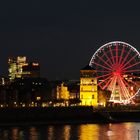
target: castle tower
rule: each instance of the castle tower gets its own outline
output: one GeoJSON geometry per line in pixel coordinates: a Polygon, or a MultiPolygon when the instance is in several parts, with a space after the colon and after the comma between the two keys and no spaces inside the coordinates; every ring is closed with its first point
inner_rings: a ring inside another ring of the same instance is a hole
{"type": "Polygon", "coordinates": [[[81,105],[88,106],[97,106],[98,99],[97,96],[97,85],[96,70],[95,70],[91,67],[88,65],[87,66],[80,70],[80,95],[81,105]]]}

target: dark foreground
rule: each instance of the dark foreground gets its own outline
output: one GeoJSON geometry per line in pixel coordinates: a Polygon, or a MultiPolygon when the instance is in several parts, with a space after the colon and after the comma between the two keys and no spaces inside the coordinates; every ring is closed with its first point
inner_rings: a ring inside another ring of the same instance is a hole
{"type": "Polygon", "coordinates": [[[108,123],[127,122],[140,122],[140,110],[135,108],[119,109],[121,108],[101,109],[95,109],[92,107],[74,106],[72,107],[58,107],[38,108],[16,108],[12,109],[8,108],[1,108],[0,111],[0,125],[14,124],[25,125],[30,123],[31,124],[47,124],[66,123],[108,123]]]}

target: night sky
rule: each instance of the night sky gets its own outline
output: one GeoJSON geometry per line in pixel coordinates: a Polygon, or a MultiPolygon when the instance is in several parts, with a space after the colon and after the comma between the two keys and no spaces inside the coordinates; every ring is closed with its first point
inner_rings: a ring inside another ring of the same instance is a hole
{"type": "Polygon", "coordinates": [[[118,40],[126,42],[137,48],[140,52],[140,4],[133,1],[129,2],[124,0],[119,1],[101,0],[103,1],[98,0],[97,2],[94,0],[89,1],[87,0],[66,0],[62,1],[58,0],[46,0],[42,1],[32,0],[33,1],[27,0],[19,0],[15,1],[11,0],[3,0],[3,2],[0,2],[0,75],[7,75],[7,64],[8,56],[14,56],[23,55],[27,56],[29,61],[39,61],[41,65],[41,76],[50,79],[79,79],[79,70],[89,63],[90,60],[97,48],[106,43],[111,41],[118,40]]]}

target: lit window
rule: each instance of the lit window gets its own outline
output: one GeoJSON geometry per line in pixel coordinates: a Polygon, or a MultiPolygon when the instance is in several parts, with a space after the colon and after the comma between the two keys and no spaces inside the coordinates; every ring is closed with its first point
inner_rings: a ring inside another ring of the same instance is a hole
{"type": "Polygon", "coordinates": [[[38,96],[38,97],[35,98],[39,101],[40,99],[41,101],[41,97],[38,96]]]}

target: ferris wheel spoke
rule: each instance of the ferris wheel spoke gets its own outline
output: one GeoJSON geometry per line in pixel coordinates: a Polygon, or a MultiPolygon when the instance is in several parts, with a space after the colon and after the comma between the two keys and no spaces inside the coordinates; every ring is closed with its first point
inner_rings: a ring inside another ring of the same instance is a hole
{"type": "Polygon", "coordinates": [[[118,64],[118,42],[116,45],[116,64],[118,64]]]}
{"type": "Polygon", "coordinates": [[[113,61],[113,64],[115,64],[115,62],[113,54],[111,47],[109,47],[110,52],[112,61],[113,61]]]}
{"type": "Polygon", "coordinates": [[[130,90],[131,86],[123,79],[122,80],[125,84],[128,88],[129,87],[130,90]]]}
{"type": "Polygon", "coordinates": [[[107,62],[109,62],[112,67],[113,64],[111,60],[105,51],[103,52],[105,56],[107,59],[106,63],[107,62]]]}
{"type": "Polygon", "coordinates": [[[112,76],[112,73],[107,73],[109,74],[105,74],[100,76],[95,77],[98,79],[101,78],[105,77],[104,78],[108,76],[112,76]]]}
{"type": "Polygon", "coordinates": [[[124,83],[122,78],[120,76],[119,80],[120,84],[120,87],[124,92],[121,93],[125,96],[126,99],[128,99],[130,98],[130,95],[128,89],[127,89],[125,84],[124,83]]]}
{"type": "Polygon", "coordinates": [[[93,61],[94,64],[103,68],[111,71],[112,69],[109,68],[98,63],[94,62],[93,61]]]}
{"type": "Polygon", "coordinates": [[[119,64],[121,64],[123,55],[124,53],[125,47],[123,45],[123,49],[122,49],[119,61],[119,64]]]}
{"type": "Polygon", "coordinates": [[[129,99],[127,91],[125,88],[120,87],[121,95],[120,93],[121,99],[122,100],[126,100],[128,97],[129,99]]]}
{"type": "Polygon", "coordinates": [[[124,58],[121,64],[119,65],[122,67],[126,61],[131,52],[131,50],[130,48],[127,54],[124,58]]]}
{"type": "Polygon", "coordinates": [[[101,81],[98,85],[102,85],[101,84],[106,82],[109,78],[110,81],[112,77],[112,75],[108,77],[101,81]]]}
{"type": "Polygon", "coordinates": [[[111,65],[109,65],[105,60],[104,61],[102,57],[98,56],[98,57],[105,65],[106,63],[106,67],[107,66],[111,69],[112,68],[111,65]]]}
{"type": "Polygon", "coordinates": [[[129,64],[131,63],[129,62],[131,62],[139,55],[137,54],[135,55],[130,59],[128,59],[130,60],[126,62],[121,68],[123,69],[124,68],[129,64]]]}
{"type": "Polygon", "coordinates": [[[140,69],[135,69],[133,70],[123,70],[123,72],[127,74],[127,73],[140,72],[140,69]]]}
{"type": "Polygon", "coordinates": [[[121,88],[123,92],[122,93],[125,98],[124,100],[128,100],[131,96],[129,93],[128,89],[125,87],[126,88],[122,87],[121,88]]]}
{"type": "Polygon", "coordinates": [[[139,62],[137,62],[133,64],[131,64],[131,65],[124,68],[122,69],[125,70],[126,70],[135,66],[139,64],[140,64],[140,60],[139,62]]]}
{"type": "Polygon", "coordinates": [[[111,77],[106,83],[103,88],[104,89],[106,89],[110,83],[111,81],[111,77]]]}
{"type": "Polygon", "coordinates": [[[108,81],[104,81],[101,83],[99,83],[99,85],[103,91],[107,86],[108,86],[111,80],[110,78],[108,81]]]}
{"type": "Polygon", "coordinates": [[[116,99],[114,99],[115,97],[115,90],[117,79],[117,77],[115,75],[112,79],[112,80],[108,87],[109,90],[112,91],[111,98],[109,99],[114,100],[116,99]]]}
{"type": "Polygon", "coordinates": [[[115,86],[116,82],[116,76],[113,76],[111,79],[111,81],[108,87],[109,90],[112,91],[113,91],[113,87],[115,86]]]}

